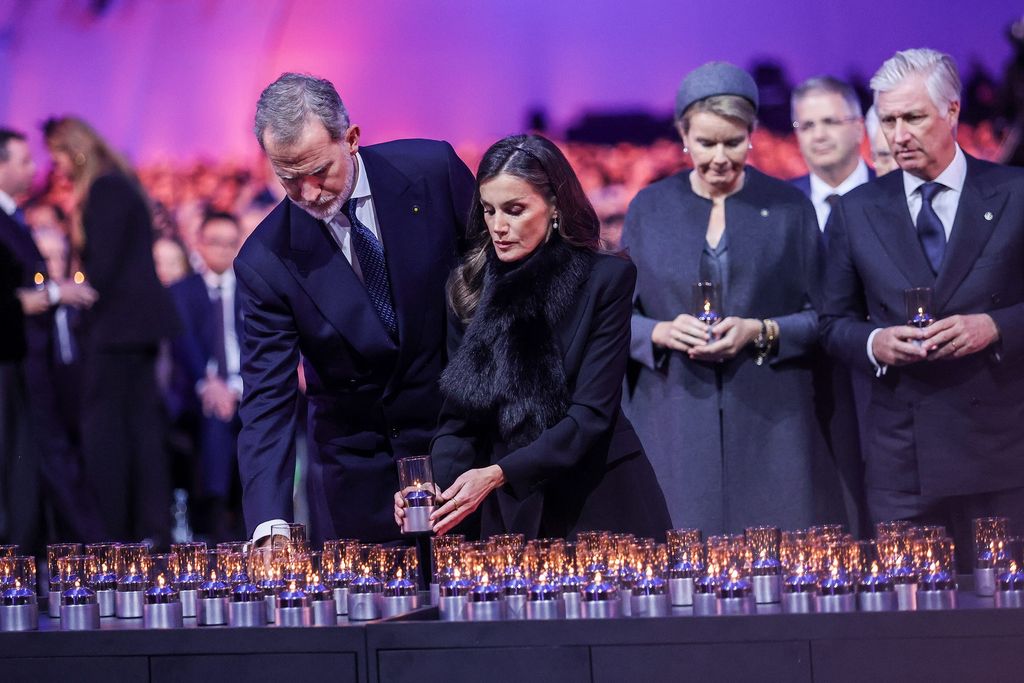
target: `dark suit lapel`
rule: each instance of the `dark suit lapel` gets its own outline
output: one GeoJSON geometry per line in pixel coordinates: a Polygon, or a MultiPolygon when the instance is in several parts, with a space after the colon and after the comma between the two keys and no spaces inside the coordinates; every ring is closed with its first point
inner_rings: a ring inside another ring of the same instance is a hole
{"type": "Polygon", "coordinates": [[[883,178],[881,182],[887,183],[886,192],[879,195],[877,203],[865,207],[866,217],[886,252],[906,279],[909,287],[933,286],[935,278],[917,235],[915,227],[912,221],[903,188],[902,172],[894,172],[892,181],[883,178]]]}
{"type": "Polygon", "coordinates": [[[370,187],[378,225],[384,247],[392,294],[397,314],[400,345],[399,370],[418,348],[416,341],[422,329],[424,312],[427,308],[425,298],[430,293],[423,283],[430,281],[429,272],[434,265],[422,243],[423,236],[430,233],[426,228],[433,219],[423,183],[411,181],[384,157],[371,148],[363,148],[361,155],[370,187]]]}
{"type": "Polygon", "coordinates": [[[968,156],[968,171],[948,243],[936,282],[933,303],[934,313],[939,314],[969,272],[990,238],[996,226],[1002,217],[1002,210],[1007,200],[1006,194],[995,191],[979,177],[984,171],[968,156]]]}
{"type": "Polygon", "coordinates": [[[301,286],[321,313],[352,346],[362,353],[372,355],[373,351],[396,348],[374,310],[365,289],[324,223],[314,219],[299,207],[289,201],[289,221],[291,258],[284,260],[301,286]]]}

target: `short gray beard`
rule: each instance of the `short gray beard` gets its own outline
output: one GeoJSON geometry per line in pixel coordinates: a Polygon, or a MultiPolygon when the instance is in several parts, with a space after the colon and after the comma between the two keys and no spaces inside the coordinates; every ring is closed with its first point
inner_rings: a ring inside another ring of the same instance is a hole
{"type": "Polygon", "coordinates": [[[330,200],[325,203],[319,203],[312,206],[304,202],[296,202],[298,206],[311,215],[314,219],[329,222],[339,213],[352,194],[356,180],[356,166],[354,157],[352,157],[352,171],[349,175],[348,182],[341,192],[330,200]]]}

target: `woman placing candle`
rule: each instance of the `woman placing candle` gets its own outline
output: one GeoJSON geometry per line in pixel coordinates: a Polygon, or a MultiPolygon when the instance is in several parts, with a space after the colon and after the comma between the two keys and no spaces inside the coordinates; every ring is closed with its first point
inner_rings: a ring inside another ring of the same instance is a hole
{"type": "MultiPolygon", "coordinates": [[[[492,145],[481,162],[470,230],[471,247],[449,281],[448,295],[453,310],[449,332],[450,362],[440,381],[445,400],[438,433],[431,447],[436,480],[444,488],[431,519],[436,533],[444,533],[480,507],[482,535],[519,531],[527,537],[572,537],[580,530],[605,529],[661,538],[670,525],[664,498],[638,438],[619,407],[629,345],[629,326],[635,269],[628,261],[598,252],[599,222],[567,160],[553,143],[539,136],[512,136],[492,145]]],[[[395,521],[402,524],[406,502],[396,494],[395,521]]]]}

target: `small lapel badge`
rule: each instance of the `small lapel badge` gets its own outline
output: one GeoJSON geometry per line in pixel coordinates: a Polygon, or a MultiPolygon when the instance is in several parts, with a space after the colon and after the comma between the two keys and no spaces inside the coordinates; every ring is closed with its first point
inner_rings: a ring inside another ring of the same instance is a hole
{"type": "Polygon", "coordinates": [[[994,214],[990,211],[989,211],[984,214],[984,218],[986,221],[990,221],[994,219],[994,214]]]}
{"type": "Polygon", "coordinates": [[[760,211],[760,216],[763,217],[768,217],[769,213],[768,209],[764,208],[763,207],[760,211]]]}
{"type": "Polygon", "coordinates": [[[412,213],[417,215],[420,211],[420,207],[417,203],[412,206],[412,213]]]}

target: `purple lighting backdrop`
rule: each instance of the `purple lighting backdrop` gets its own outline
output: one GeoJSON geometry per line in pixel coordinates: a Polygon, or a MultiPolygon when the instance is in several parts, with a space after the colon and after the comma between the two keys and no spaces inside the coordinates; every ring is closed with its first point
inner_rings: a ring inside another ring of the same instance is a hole
{"type": "Polygon", "coordinates": [[[823,72],[868,75],[898,48],[929,46],[952,53],[964,70],[975,59],[997,76],[1011,54],[1003,32],[1022,7],[1007,0],[938,3],[932,0],[846,2],[737,0],[730,1],[648,0],[380,0],[347,2],[208,0],[0,0],[0,123],[36,133],[39,122],[52,114],[73,113],[83,116],[136,161],[206,157],[249,158],[258,151],[250,131],[255,99],[263,86],[285,70],[309,71],[333,80],[368,142],[408,136],[443,138],[458,144],[484,144],[523,127],[528,109],[545,108],[557,132],[585,110],[636,109],[668,113],[678,81],[686,71],[710,59],[725,59],[747,67],[757,57],[778,57],[794,81],[823,72]]]}

